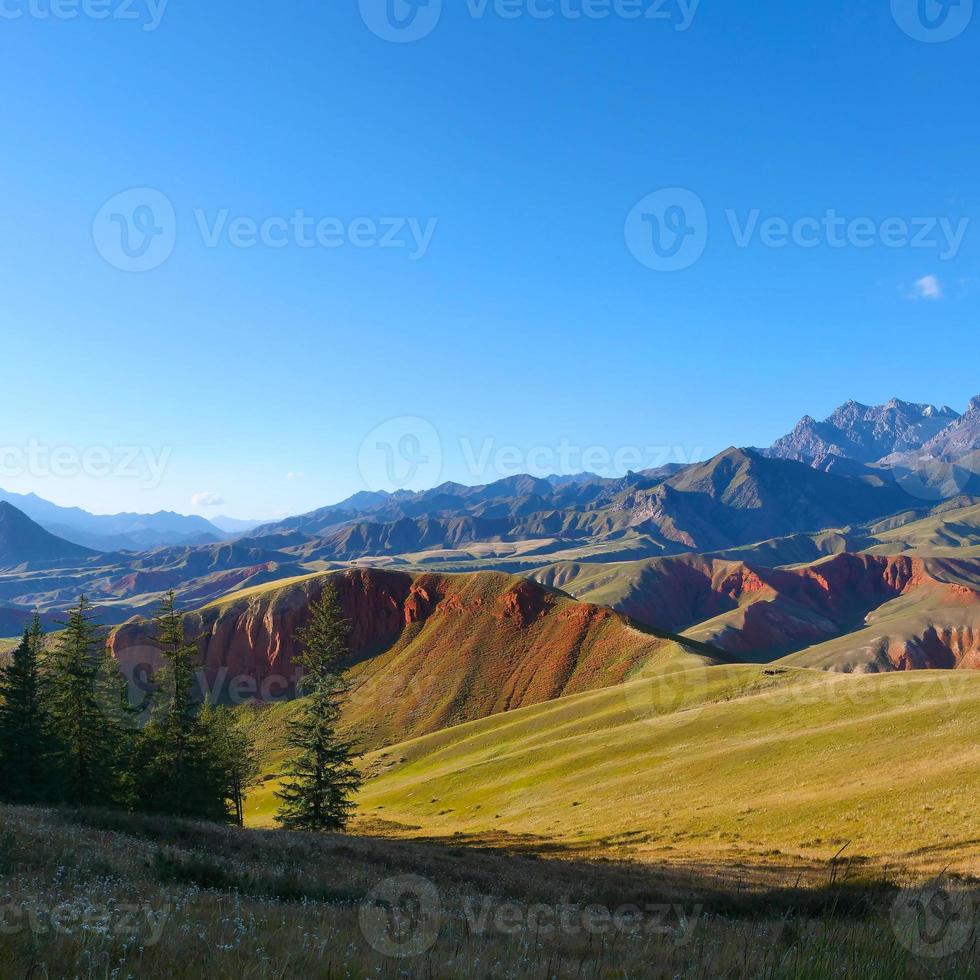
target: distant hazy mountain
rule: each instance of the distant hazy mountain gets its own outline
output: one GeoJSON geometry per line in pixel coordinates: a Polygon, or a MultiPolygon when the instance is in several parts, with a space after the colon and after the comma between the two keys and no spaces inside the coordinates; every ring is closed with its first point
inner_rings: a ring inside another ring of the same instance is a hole
{"type": "Polygon", "coordinates": [[[155,514],[126,513],[113,515],[95,515],[76,507],[61,507],[32,494],[23,495],[0,490],[0,500],[13,505],[52,534],[79,545],[99,551],[143,551],[163,546],[178,545],[201,545],[223,540],[227,534],[204,518],[161,511],[155,514]]]}
{"type": "Polygon", "coordinates": [[[221,531],[231,535],[243,534],[253,530],[261,526],[264,522],[256,520],[244,520],[223,516],[219,516],[210,519],[210,523],[221,531]]]}
{"type": "Polygon", "coordinates": [[[940,408],[927,404],[916,404],[893,399],[883,406],[866,406],[852,400],[839,407],[827,420],[819,422],[809,416],[803,417],[791,433],[778,440],[764,453],[772,457],[796,460],[822,468],[829,468],[837,457],[861,463],[872,463],[894,453],[904,453],[923,446],[960,418],[958,413],[946,406],[940,408]]]}
{"type": "Polygon", "coordinates": [[[49,533],[19,510],[6,502],[0,502],[0,567],[10,567],[32,562],[49,562],[70,559],[83,559],[96,555],[92,551],[59,538],[49,533]]]}
{"type": "MultiPolygon", "coordinates": [[[[503,479],[487,485],[471,486],[448,482],[429,490],[418,492],[361,492],[336,504],[259,528],[261,535],[299,532],[308,535],[323,535],[336,528],[357,522],[388,523],[425,518],[469,516],[474,517],[498,517],[556,506],[559,499],[591,499],[594,495],[589,488],[597,484],[577,482],[559,483],[524,475],[503,479]]],[[[613,485],[616,481],[602,481],[595,477],[599,484],[613,485]]]]}

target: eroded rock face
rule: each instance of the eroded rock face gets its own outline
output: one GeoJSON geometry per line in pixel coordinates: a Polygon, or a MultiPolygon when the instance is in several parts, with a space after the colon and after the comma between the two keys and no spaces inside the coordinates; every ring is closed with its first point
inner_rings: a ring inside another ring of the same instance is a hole
{"type": "Polygon", "coordinates": [[[781,458],[798,460],[814,465],[822,465],[827,459],[835,457],[869,463],[893,453],[907,452],[920,447],[960,418],[952,408],[904,402],[894,399],[882,406],[864,406],[852,400],[837,408],[829,418],[820,423],[808,415],[800,421],[791,433],[777,441],[766,453],[781,458]]]}
{"type": "Polygon", "coordinates": [[[890,642],[887,651],[888,660],[895,670],[940,669],[980,669],[980,627],[968,625],[942,627],[930,626],[918,636],[890,642]]]}
{"type": "MultiPolygon", "coordinates": [[[[298,648],[298,634],[308,622],[310,604],[320,596],[323,579],[313,579],[184,615],[187,639],[196,638],[207,682],[218,687],[231,678],[248,678],[257,685],[257,695],[277,696],[288,691],[299,677],[294,661],[298,648]]],[[[391,645],[407,624],[429,615],[433,607],[433,590],[401,573],[358,569],[333,577],[345,615],[351,625],[350,646],[356,660],[391,645]]],[[[141,618],[122,625],[110,636],[110,650],[120,663],[131,669],[143,664],[155,669],[161,661],[154,645],[152,625],[141,618]]]]}
{"type": "Polygon", "coordinates": [[[908,557],[887,557],[844,553],[815,565],[796,570],[774,569],[731,561],[692,556],[662,559],[618,606],[622,611],[656,627],[672,631],[683,629],[756,600],[767,601],[779,606],[788,602],[835,622],[842,616],[853,617],[924,583],[933,581],[922,560],[908,557]]]}
{"type": "MultiPolygon", "coordinates": [[[[364,746],[387,744],[502,712],[622,682],[650,659],[689,654],[695,664],[709,661],[702,651],[643,630],[609,608],[579,602],[544,586],[498,572],[467,575],[409,574],[376,569],[354,569],[331,576],[351,627],[350,692],[343,717],[364,746]]],[[[197,638],[202,664],[202,681],[215,702],[266,701],[290,696],[300,675],[296,665],[300,632],[308,622],[310,606],[320,595],[325,577],[316,577],[274,588],[186,615],[186,636],[197,638]]],[[[137,619],[117,629],[111,639],[112,651],[130,677],[142,664],[148,672],[160,664],[149,623],[137,619]]]]}
{"type": "MultiPolygon", "coordinates": [[[[671,557],[653,562],[638,574],[615,608],[651,626],[670,632],[688,631],[690,635],[740,658],[757,661],[779,657],[853,632],[874,623],[879,609],[887,603],[916,593],[931,600],[937,611],[937,641],[932,643],[933,653],[927,656],[920,650],[908,654],[906,661],[958,663],[970,653],[953,650],[944,658],[934,649],[949,625],[958,623],[961,608],[977,608],[980,623],[980,594],[962,581],[976,581],[976,562],[939,562],[906,556],[884,556],[845,552],[811,565],[794,568],[772,568],[696,555],[671,557]]],[[[883,654],[878,658],[884,667],[889,658],[883,654]]]]}

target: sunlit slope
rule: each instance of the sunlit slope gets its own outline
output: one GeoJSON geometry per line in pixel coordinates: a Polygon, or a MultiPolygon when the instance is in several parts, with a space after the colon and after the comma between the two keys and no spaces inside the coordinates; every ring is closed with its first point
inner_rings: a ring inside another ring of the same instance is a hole
{"type": "MultiPolygon", "coordinates": [[[[442,687],[457,693],[460,684],[452,676],[440,684],[420,676],[418,683],[408,685],[410,697],[395,693],[405,691],[405,674],[397,669],[400,655],[396,650],[394,661],[386,663],[391,676],[386,676],[384,661],[379,675],[365,675],[358,670],[352,671],[352,685],[343,718],[344,729],[370,757],[378,741],[379,728],[390,731],[395,719],[402,728],[413,720],[413,713],[421,704],[427,718],[431,718],[443,700],[442,687]]],[[[250,817],[259,825],[271,820],[275,807],[276,778],[287,756],[285,745],[288,722],[302,711],[302,700],[261,705],[244,705],[239,710],[257,745],[262,759],[262,771],[267,774],[266,782],[250,796],[248,807],[250,817]]],[[[646,659],[640,662],[644,670],[666,679],[661,697],[672,711],[683,698],[700,698],[701,686],[680,680],[683,670],[693,669],[692,680],[705,676],[704,670],[712,661],[673,641],[651,638],[641,634],[645,638],[642,650],[646,659]]],[[[567,695],[550,703],[578,702],[578,696],[567,695]]],[[[499,717],[523,715],[523,710],[511,709],[499,717]]],[[[410,743],[391,738],[387,744],[399,746],[410,743]]],[[[444,730],[458,732],[468,728],[463,724],[444,730]]],[[[538,665],[537,669],[546,675],[547,666],[538,665]]],[[[486,713],[490,706],[484,705],[479,710],[486,713]]]]}
{"type": "Polygon", "coordinates": [[[792,666],[851,672],[930,669],[980,669],[980,608],[974,591],[964,587],[958,590],[922,589],[899,597],[879,607],[862,627],[846,635],[815,644],[783,658],[780,663],[792,666]]]}
{"type": "MultiPolygon", "coordinates": [[[[502,837],[533,834],[542,844],[634,855],[648,860],[701,860],[727,863],[768,859],[771,853],[825,859],[849,841],[849,853],[925,867],[943,866],[980,871],[980,838],[975,829],[975,801],[980,798],[980,673],[930,671],[857,677],[794,669],[771,675],[772,668],[741,666],[684,670],[493,717],[397,745],[364,757],[368,779],[359,799],[361,820],[388,820],[391,831],[416,835],[502,837]]],[[[249,819],[258,825],[272,820],[272,780],[249,801],[249,819]]]]}
{"type": "Polygon", "coordinates": [[[877,532],[875,544],[867,550],[877,554],[909,554],[963,558],[980,556],[980,504],[942,513],[896,528],[877,532]]]}
{"type": "MultiPolygon", "coordinates": [[[[689,664],[726,662],[732,658],[699,644],[641,626],[610,609],[576,601],[563,593],[514,576],[494,572],[463,575],[409,574],[399,571],[359,568],[264,585],[185,615],[186,635],[196,637],[206,677],[219,692],[223,676],[244,676],[268,692],[289,690],[288,680],[297,676],[295,659],[309,612],[327,582],[332,582],[350,630],[350,696],[345,720],[362,746],[376,748],[491,715],[619,683],[643,665],[685,655],[689,664]]],[[[111,639],[112,653],[123,663],[136,663],[153,641],[151,624],[134,620],[115,630],[111,639]]]]}

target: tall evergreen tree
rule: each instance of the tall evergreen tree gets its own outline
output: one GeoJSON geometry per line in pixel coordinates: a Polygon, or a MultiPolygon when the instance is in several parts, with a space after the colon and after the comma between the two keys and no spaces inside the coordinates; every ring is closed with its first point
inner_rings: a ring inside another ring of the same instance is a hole
{"type": "Polygon", "coordinates": [[[202,763],[195,698],[197,646],[185,640],[183,619],[177,610],[175,596],[172,590],[164,598],[154,620],[154,641],[165,664],[154,676],[155,689],[151,696],[150,721],[140,736],[137,752],[137,773],[139,804],[142,808],[199,817],[200,795],[208,793],[200,783],[207,780],[202,763]]]}
{"type": "Polygon", "coordinates": [[[197,700],[197,644],[186,641],[182,616],[178,613],[173,592],[166,595],[154,620],[156,646],[165,663],[155,674],[148,722],[136,741],[135,765],[137,786],[137,804],[141,809],[219,822],[243,822],[245,794],[257,777],[258,770],[254,745],[229,708],[212,706],[208,700],[202,707],[197,700]]]}
{"type": "Polygon", "coordinates": [[[297,661],[304,671],[300,692],[305,697],[300,716],[289,724],[287,744],[292,753],[278,797],[282,801],[276,818],[284,828],[312,831],[335,831],[344,829],[354,808],[353,796],[362,781],[353,761],[355,754],[352,743],[341,736],[339,729],[341,709],[348,688],[341,674],[341,665],[348,652],[349,626],[343,617],[337,592],[332,583],[326,581],[320,598],[312,607],[310,624],[298,636],[303,649],[297,661]]]}
{"type": "Polygon", "coordinates": [[[50,705],[53,732],[57,740],[58,773],[61,783],[59,796],[70,805],[124,806],[128,800],[127,733],[121,720],[128,707],[124,680],[107,650],[105,633],[95,622],[88,602],[83,595],[69,613],[67,622],[50,658],[51,670],[50,705]]]}
{"type": "Polygon", "coordinates": [[[240,716],[227,707],[213,707],[208,701],[201,712],[199,718],[200,735],[203,743],[207,748],[207,756],[211,763],[210,770],[225,808],[222,818],[230,818],[239,826],[244,826],[244,808],[247,792],[257,782],[260,772],[258,755],[253,738],[240,723],[240,716]]]}
{"type": "Polygon", "coordinates": [[[198,655],[196,643],[185,641],[183,618],[177,611],[175,593],[170,590],[163,599],[155,619],[156,643],[165,661],[165,666],[159,674],[161,696],[158,701],[162,721],[169,733],[175,749],[175,760],[179,772],[186,750],[186,742],[190,738],[196,712],[194,700],[198,655]]]}
{"type": "Polygon", "coordinates": [[[52,789],[51,769],[53,745],[49,718],[47,714],[45,684],[41,663],[45,639],[39,616],[35,614],[31,625],[26,629],[21,643],[13,653],[9,664],[0,670],[0,797],[16,803],[36,803],[48,800],[52,789]]]}

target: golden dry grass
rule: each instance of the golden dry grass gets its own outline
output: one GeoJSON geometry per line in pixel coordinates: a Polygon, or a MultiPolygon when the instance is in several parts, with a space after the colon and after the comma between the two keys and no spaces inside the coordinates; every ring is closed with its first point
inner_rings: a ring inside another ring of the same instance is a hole
{"type": "MultiPolygon", "coordinates": [[[[978,977],[973,919],[952,918],[946,930],[922,933],[914,914],[920,894],[890,881],[861,876],[839,864],[824,866],[821,888],[766,891],[750,883],[714,882],[692,869],[678,871],[611,862],[550,861],[519,854],[430,843],[226,829],[209,825],[105,813],[0,808],[0,976],[67,978],[333,978],[399,977],[536,978],[688,977],[692,978],[939,977],[978,977]]],[[[978,895],[960,882],[948,881],[946,895],[957,915],[970,910],[978,895]]]]}

